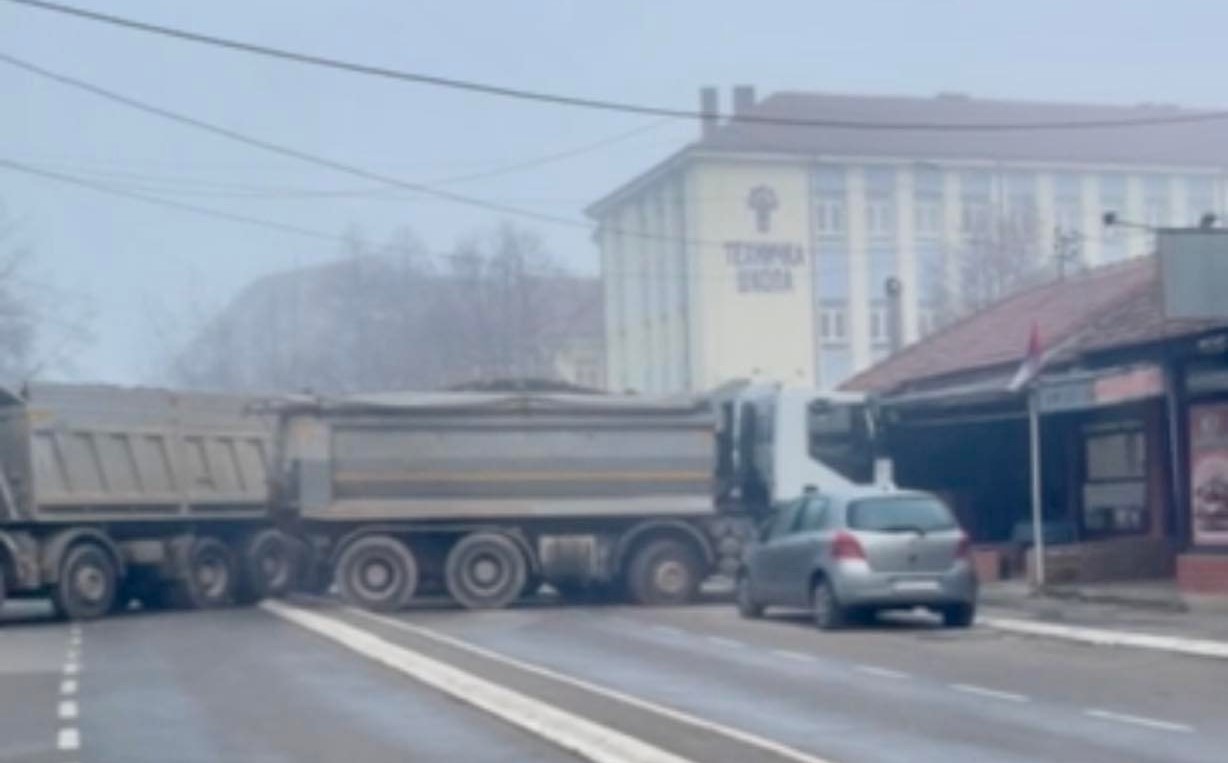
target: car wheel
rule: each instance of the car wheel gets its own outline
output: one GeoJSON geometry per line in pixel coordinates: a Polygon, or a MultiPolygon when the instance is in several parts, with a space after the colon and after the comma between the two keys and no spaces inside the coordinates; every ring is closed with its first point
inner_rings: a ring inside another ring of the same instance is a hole
{"type": "Polygon", "coordinates": [[[844,626],[847,621],[846,611],[839,601],[829,582],[825,579],[820,579],[814,583],[811,596],[812,614],[815,623],[821,630],[833,630],[844,626]]]}
{"type": "Polygon", "coordinates": [[[971,626],[975,619],[975,606],[970,604],[960,604],[947,607],[942,610],[943,623],[946,628],[967,628],[971,626]]]}
{"type": "Polygon", "coordinates": [[[736,597],[737,608],[741,617],[748,619],[756,619],[762,616],[764,607],[754,600],[750,587],[749,576],[744,573],[737,578],[736,597]]]}

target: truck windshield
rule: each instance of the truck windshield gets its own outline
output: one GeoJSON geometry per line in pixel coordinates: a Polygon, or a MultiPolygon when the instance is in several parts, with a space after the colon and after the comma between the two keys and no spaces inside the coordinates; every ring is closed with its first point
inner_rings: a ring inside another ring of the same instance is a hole
{"type": "Polygon", "coordinates": [[[827,400],[816,400],[810,404],[807,414],[807,428],[810,457],[821,462],[855,483],[866,483],[873,480],[875,447],[865,405],[860,404],[835,404],[827,400]]]}
{"type": "Polygon", "coordinates": [[[955,529],[956,522],[945,505],[931,498],[913,498],[866,499],[854,502],[850,506],[848,514],[848,526],[853,529],[881,532],[928,532],[955,529]]]}

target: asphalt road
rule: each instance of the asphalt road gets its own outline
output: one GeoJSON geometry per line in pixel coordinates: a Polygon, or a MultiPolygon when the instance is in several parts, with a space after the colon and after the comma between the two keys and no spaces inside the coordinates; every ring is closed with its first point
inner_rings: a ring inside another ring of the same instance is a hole
{"type": "Polygon", "coordinates": [[[985,629],[949,632],[918,618],[832,634],[816,632],[801,616],[744,621],[723,604],[672,609],[534,606],[480,613],[428,608],[380,618],[316,600],[296,607],[363,636],[347,646],[260,608],[206,613],[131,614],[82,626],[76,654],[70,626],[39,618],[0,625],[0,761],[19,761],[575,760],[557,746],[373,660],[363,643],[453,668],[686,761],[729,761],[1221,761],[1228,746],[1228,724],[1224,724],[1228,662],[1008,636],[985,629]],[[76,658],[80,668],[72,713],[64,718],[64,666],[76,658]],[[58,749],[65,728],[77,730],[79,750],[58,749]]]}

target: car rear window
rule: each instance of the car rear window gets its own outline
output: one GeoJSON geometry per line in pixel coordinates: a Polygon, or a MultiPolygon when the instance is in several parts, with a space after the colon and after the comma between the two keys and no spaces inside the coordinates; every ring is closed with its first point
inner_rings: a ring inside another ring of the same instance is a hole
{"type": "Polygon", "coordinates": [[[848,514],[848,526],[854,529],[884,532],[930,532],[956,528],[955,520],[945,505],[938,501],[926,498],[891,498],[887,499],[866,499],[851,503],[848,514]]]}

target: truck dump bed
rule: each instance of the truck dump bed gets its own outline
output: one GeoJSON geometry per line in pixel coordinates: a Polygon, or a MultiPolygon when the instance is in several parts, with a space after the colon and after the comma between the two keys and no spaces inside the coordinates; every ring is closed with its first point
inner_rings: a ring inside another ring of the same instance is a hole
{"type": "Polygon", "coordinates": [[[0,458],[4,462],[0,482],[0,522],[21,523],[92,521],[122,522],[171,519],[190,520],[221,517],[266,516],[269,502],[268,465],[271,457],[272,419],[248,412],[251,399],[223,395],[97,385],[32,384],[24,397],[5,392],[0,399],[0,458]]]}
{"type": "Polygon", "coordinates": [[[483,518],[662,515],[697,515],[713,513],[712,486],[715,454],[712,416],[704,403],[691,399],[651,399],[567,394],[413,393],[369,396],[306,403],[287,412],[288,493],[305,518],[320,520],[387,519],[439,520],[483,518]]]}

